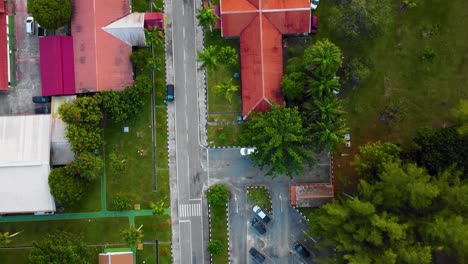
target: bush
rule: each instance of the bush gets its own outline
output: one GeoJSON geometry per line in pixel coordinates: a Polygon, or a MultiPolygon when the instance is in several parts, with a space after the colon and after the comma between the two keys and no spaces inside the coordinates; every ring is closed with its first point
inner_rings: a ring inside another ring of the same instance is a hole
{"type": "Polygon", "coordinates": [[[149,48],[142,48],[132,52],[130,59],[137,72],[137,75],[143,75],[140,73],[145,73],[149,74],[149,69],[147,66],[148,59],[152,56],[149,48]]]}
{"type": "Polygon", "coordinates": [[[234,48],[229,46],[225,46],[221,48],[218,54],[218,62],[219,62],[226,65],[235,66],[238,64],[238,57],[237,50],[234,48]]]}
{"type": "Polygon", "coordinates": [[[51,171],[48,178],[48,182],[50,189],[50,191],[57,203],[62,204],[68,205],[72,205],[81,200],[86,189],[86,184],[85,180],[80,178],[73,175],[68,167],[63,167],[59,168],[56,168],[51,171]]]}
{"type": "Polygon", "coordinates": [[[133,201],[130,197],[125,195],[119,194],[114,198],[112,199],[111,206],[112,210],[119,211],[124,211],[129,210],[131,209],[133,205],[133,201]]]}
{"type": "Polygon", "coordinates": [[[110,169],[111,173],[116,176],[120,176],[125,171],[126,167],[126,159],[123,158],[114,153],[111,153],[109,156],[110,163],[109,161],[110,169]]]}
{"type": "Polygon", "coordinates": [[[206,194],[208,202],[211,205],[226,205],[228,202],[230,197],[230,193],[228,189],[225,185],[220,184],[216,184],[211,187],[208,190],[206,194]]]}
{"type": "Polygon", "coordinates": [[[207,249],[210,254],[215,255],[215,256],[220,254],[224,249],[224,246],[221,241],[217,240],[211,240],[208,245],[207,249]]]}
{"type": "Polygon", "coordinates": [[[349,86],[350,88],[354,88],[360,84],[364,81],[370,76],[371,72],[370,66],[372,65],[372,62],[364,60],[360,58],[352,58],[346,65],[345,63],[340,75],[344,78],[341,78],[343,84],[349,86]]]}
{"type": "Polygon", "coordinates": [[[82,152],[76,156],[75,160],[69,167],[76,175],[89,181],[97,180],[100,176],[101,170],[104,164],[104,163],[100,156],[94,154],[89,152],[82,152]]]}
{"type": "Polygon", "coordinates": [[[97,126],[93,128],[87,128],[83,126],[77,125],[73,125],[69,124],[66,129],[66,136],[68,140],[71,145],[71,149],[77,154],[85,152],[93,152],[101,147],[104,141],[101,138],[101,129],[97,126]]]}
{"type": "Polygon", "coordinates": [[[32,14],[32,15],[41,26],[47,29],[56,29],[66,24],[70,21],[72,13],[72,6],[70,0],[28,0],[27,3],[28,12],[32,14]]]}
{"type": "Polygon", "coordinates": [[[82,241],[81,237],[77,237],[76,235],[60,230],[44,236],[41,241],[35,242],[34,240],[32,249],[29,256],[29,263],[34,264],[57,263],[90,264],[89,260],[91,256],[90,248],[82,241]]]}

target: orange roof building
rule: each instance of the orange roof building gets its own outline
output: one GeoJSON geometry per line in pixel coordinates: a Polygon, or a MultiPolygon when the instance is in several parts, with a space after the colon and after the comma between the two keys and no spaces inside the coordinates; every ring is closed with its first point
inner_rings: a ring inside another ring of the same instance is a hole
{"type": "Polygon", "coordinates": [[[134,264],[134,259],[133,254],[130,250],[129,252],[108,252],[99,254],[99,264],[134,264]]]}
{"type": "Polygon", "coordinates": [[[309,0],[221,0],[221,33],[223,37],[240,37],[240,46],[242,89],[242,113],[245,119],[251,111],[260,112],[269,110],[271,101],[280,105],[284,100],[280,87],[280,83],[283,76],[283,68],[282,35],[289,34],[310,33],[311,12],[309,0]]]}
{"type": "Polygon", "coordinates": [[[333,184],[301,184],[297,185],[290,185],[290,193],[291,205],[298,207],[317,207],[322,205],[333,200],[334,194],[334,188],[333,184]]]}
{"type": "Polygon", "coordinates": [[[72,0],[73,10],[72,25],[71,29],[73,38],[75,71],[75,85],[76,93],[95,92],[106,90],[123,90],[124,88],[133,84],[132,66],[129,59],[132,51],[131,45],[123,41],[103,30],[106,26],[130,13],[130,5],[129,0],[72,0]]]}

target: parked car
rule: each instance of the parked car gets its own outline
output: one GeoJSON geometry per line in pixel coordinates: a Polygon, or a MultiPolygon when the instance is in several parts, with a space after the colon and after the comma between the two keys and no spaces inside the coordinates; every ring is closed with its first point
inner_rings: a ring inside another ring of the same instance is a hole
{"type": "Polygon", "coordinates": [[[51,97],[47,96],[33,96],[32,99],[33,103],[49,103],[51,101],[51,97]]]}
{"type": "Polygon", "coordinates": [[[260,234],[264,234],[266,233],[266,229],[265,227],[258,219],[254,218],[253,218],[251,222],[252,227],[254,227],[260,234]]]}
{"type": "Polygon", "coordinates": [[[317,16],[313,16],[311,20],[311,32],[309,33],[313,34],[316,34],[318,30],[318,20],[317,16]]]}
{"type": "Polygon", "coordinates": [[[42,107],[35,108],[35,113],[38,114],[50,114],[50,107],[48,106],[40,106],[42,107]]]}
{"type": "Polygon", "coordinates": [[[258,251],[254,248],[252,247],[249,251],[250,254],[254,259],[257,263],[263,263],[265,260],[266,259],[264,255],[263,255],[258,251]]]}
{"type": "Polygon", "coordinates": [[[296,242],[293,247],[295,252],[297,253],[304,258],[306,258],[310,257],[310,253],[300,242],[296,242]]]}
{"type": "Polygon", "coordinates": [[[34,34],[34,18],[32,17],[27,17],[25,22],[26,24],[26,33],[31,35],[34,34]]]}
{"type": "Polygon", "coordinates": [[[41,27],[39,23],[37,23],[38,32],[38,36],[41,37],[47,36],[46,35],[46,29],[41,27]]]}
{"type": "Polygon", "coordinates": [[[319,0],[312,0],[311,3],[311,8],[312,10],[316,10],[318,6],[319,2],[319,0]]]}
{"type": "Polygon", "coordinates": [[[268,223],[271,219],[262,209],[262,208],[257,205],[256,204],[253,208],[253,212],[262,220],[266,223],[268,223]]]}
{"type": "Polygon", "coordinates": [[[166,89],[167,87],[167,102],[174,102],[174,85],[172,84],[167,84],[166,89]]]}
{"type": "Polygon", "coordinates": [[[240,154],[243,156],[249,155],[255,152],[256,150],[256,148],[254,147],[252,148],[241,148],[240,150],[240,154]]]}

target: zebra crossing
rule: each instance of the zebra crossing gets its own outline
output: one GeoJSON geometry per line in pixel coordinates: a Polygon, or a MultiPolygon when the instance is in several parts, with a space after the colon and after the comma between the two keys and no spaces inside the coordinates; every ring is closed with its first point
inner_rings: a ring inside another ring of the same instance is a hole
{"type": "Polygon", "coordinates": [[[201,204],[181,204],[179,207],[179,216],[182,217],[201,216],[201,204]]]}

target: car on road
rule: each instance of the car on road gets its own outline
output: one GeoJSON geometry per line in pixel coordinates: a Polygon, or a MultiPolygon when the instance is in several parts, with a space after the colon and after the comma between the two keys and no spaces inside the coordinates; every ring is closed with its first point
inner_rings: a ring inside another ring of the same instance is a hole
{"type": "Polygon", "coordinates": [[[317,16],[313,16],[311,20],[311,32],[309,33],[313,34],[316,34],[318,30],[318,20],[317,16]]]}
{"type": "Polygon", "coordinates": [[[48,106],[44,106],[36,108],[35,109],[35,114],[50,114],[50,107],[48,106]]]}
{"type": "Polygon", "coordinates": [[[31,35],[34,34],[34,18],[32,17],[27,17],[25,21],[26,25],[26,33],[31,35]]]}
{"type": "Polygon", "coordinates": [[[311,3],[311,8],[312,10],[316,10],[318,6],[319,2],[319,0],[312,0],[311,3]]]}
{"type": "Polygon", "coordinates": [[[252,247],[249,251],[250,254],[254,259],[257,263],[263,263],[265,260],[266,259],[264,255],[263,255],[258,251],[254,248],[252,247]]]}
{"type": "Polygon", "coordinates": [[[293,247],[295,252],[304,258],[306,258],[310,257],[310,253],[300,242],[296,242],[293,247]]]}
{"type": "Polygon", "coordinates": [[[257,232],[261,234],[265,234],[266,233],[266,229],[265,227],[258,219],[254,218],[253,218],[251,222],[252,227],[254,227],[257,232]]]}
{"type": "Polygon", "coordinates": [[[174,102],[174,85],[172,84],[167,84],[166,88],[167,90],[167,102],[174,102]]]}
{"type": "Polygon", "coordinates": [[[243,156],[249,155],[255,152],[256,150],[256,148],[254,147],[252,148],[241,148],[240,150],[240,154],[243,156]]]}
{"type": "Polygon", "coordinates": [[[49,103],[51,101],[51,97],[47,96],[33,96],[32,99],[33,103],[49,103]]]}
{"type": "Polygon", "coordinates": [[[257,205],[256,204],[253,208],[253,212],[262,220],[266,223],[268,223],[271,219],[264,211],[262,208],[257,205]]]}

